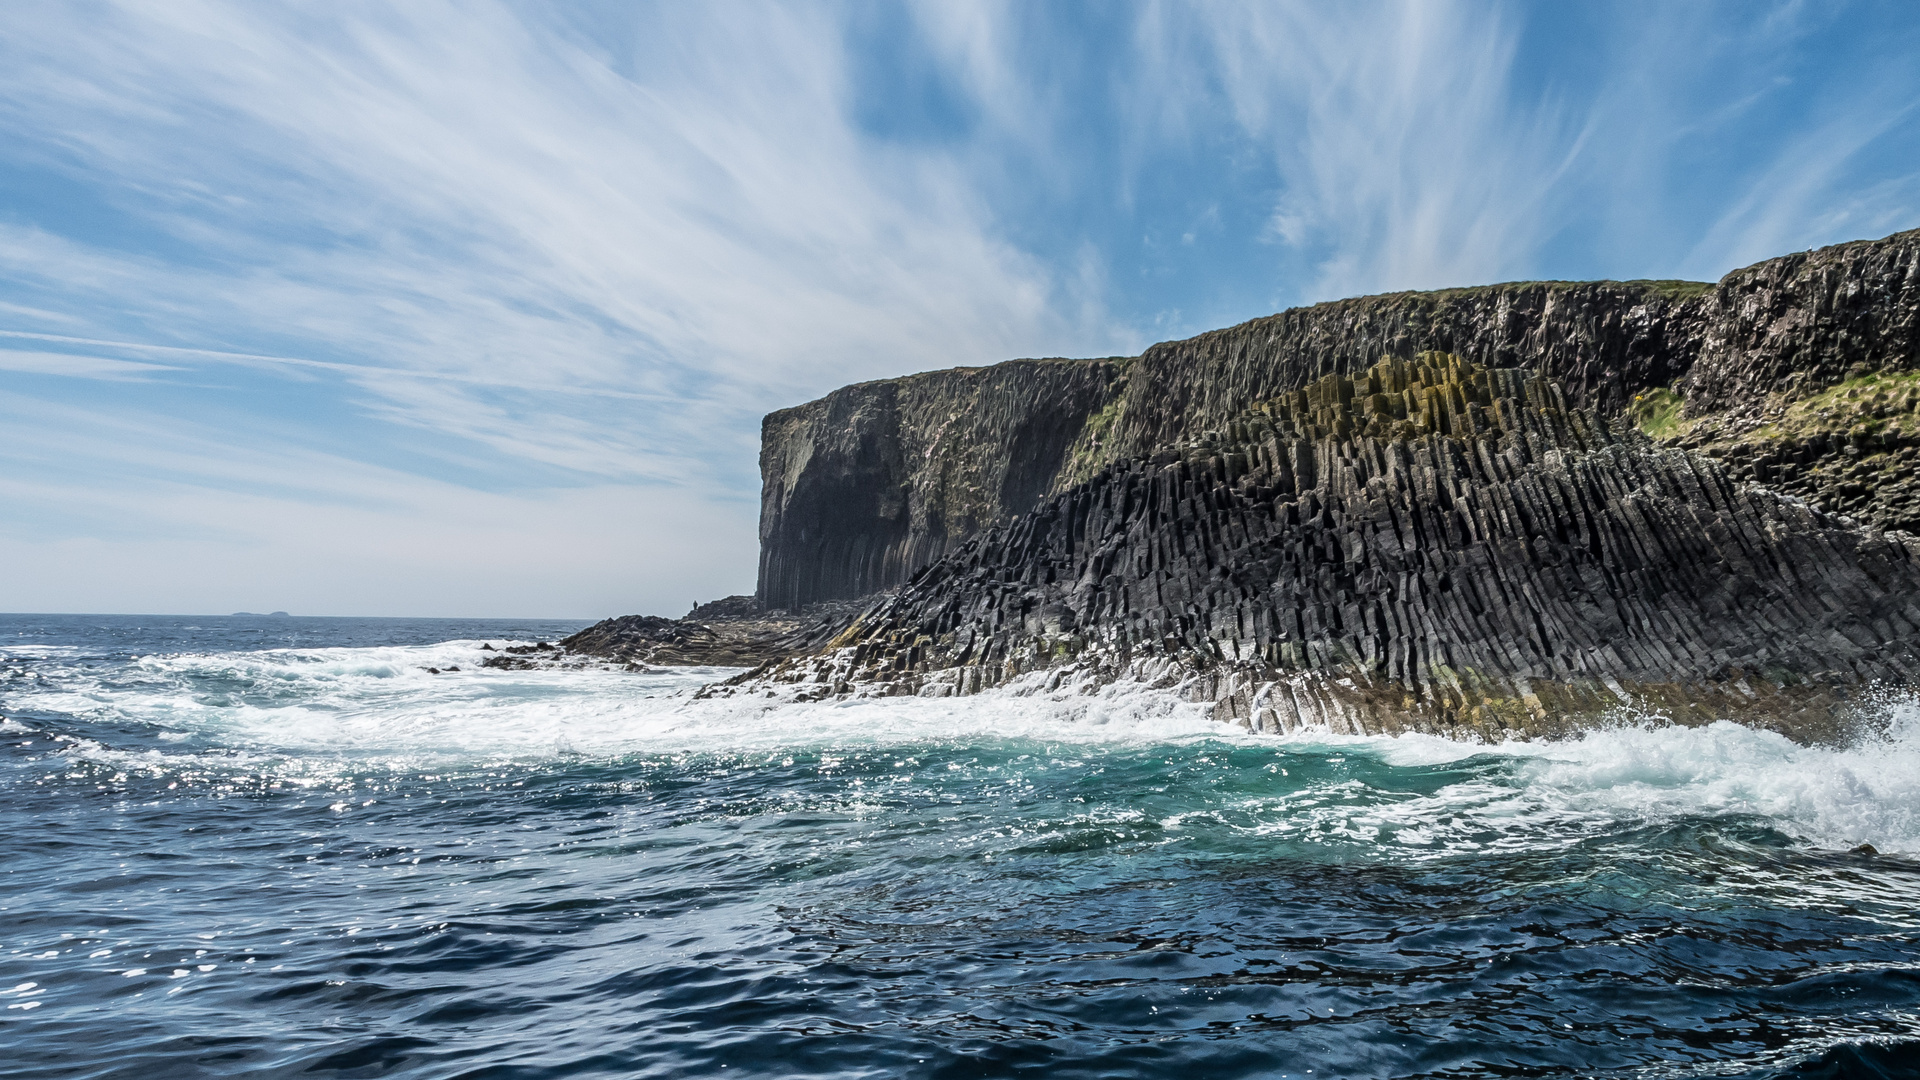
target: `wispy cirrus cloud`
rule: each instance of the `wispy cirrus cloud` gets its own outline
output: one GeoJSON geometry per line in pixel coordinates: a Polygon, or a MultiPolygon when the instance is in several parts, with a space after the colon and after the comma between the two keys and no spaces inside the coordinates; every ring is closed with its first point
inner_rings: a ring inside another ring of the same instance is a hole
{"type": "Polygon", "coordinates": [[[1263,237],[1284,251],[1276,259],[1289,301],[1540,276],[1717,276],[1734,267],[1788,250],[1911,226],[1920,207],[1920,164],[1910,150],[1920,78],[1908,59],[1920,36],[1910,24],[1872,44],[1852,7],[1621,4],[1562,9],[1433,1],[1362,4],[1149,5],[1138,27],[1146,75],[1135,92],[1137,125],[1157,139],[1199,140],[1226,115],[1248,142],[1269,154],[1271,185],[1263,237]],[[1820,62],[1838,47],[1854,53],[1842,64],[1820,62]]]}
{"type": "MultiPolygon", "coordinates": [[[[0,275],[9,283],[4,330],[75,338],[33,364],[212,385],[206,393],[170,399],[187,413],[156,416],[161,429],[257,410],[344,457],[501,493],[617,488],[632,505],[711,504],[749,543],[758,415],[853,380],[1037,352],[1112,351],[1128,341],[1088,302],[1060,302],[1078,283],[997,237],[990,213],[940,146],[904,149],[865,138],[848,115],[846,43],[834,12],[776,5],[655,6],[592,22],[544,6],[491,4],[270,8],[233,2],[17,10],[0,40],[0,129],[47,184],[80,184],[104,221],[31,220],[0,224],[0,275]]],[[[751,555],[728,568],[661,558],[666,524],[629,539],[666,579],[694,574],[708,593],[751,585],[751,555]]],[[[250,522],[214,513],[201,526],[209,536],[257,535],[250,522]]],[[[212,458],[247,454],[243,446],[202,446],[212,458]]],[[[114,436],[135,443],[158,436],[129,427],[114,436]]],[[[548,515],[550,543],[566,526],[548,515]]]]}
{"type": "MultiPolygon", "coordinates": [[[[722,16],[668,4],[635,21],[631,53],[525,8],[489,5],[285,9],[192,2],[160,8],[48,9],[8,36],[4,93],[10,125],[138,211],[162,252],[104,250],[17,231],[0,248],[7,274],[53,291],[117,297],[125,325],[163,343],[322,344],[327,359],[374,362],[382,374],[358,382],[394,414],[434,428],[448,416],[464,435],[492,431],[504,446],[534,444],[577,406],[542,405],[549,388],[638,390],[674,401],[651,421],[690,440],[722,419],[830,388],[829,380],[997,359],[1035,345],[1078,345],[1085,329],[1057,316],[1048,268],[991,237],[986,212],[932,153],[911,157],[866,147],[844,118],[844,57],[835,22],[803,9],[733,7],[722,16]],[[422,394],[408,378],[427,374],[513,382],[516,398],[483,402],[471,388],[422,394]]],[[[568,467],[600,471],[590,454],[568,467]]],[[[674,439],[652,443],[672,460],[674,439]]]]}
{"type": "Polygon", "coordinates": [[[1273,238],[1313,254],[1318,272],[1309,292],[1317,299],[1399,288],[1429,288],[1502,277],[1534,254],[1555,226],[1561,179],[1582,145],[1580,124],[1553,102],[1517,99],[1513,75],[1520,28],[1498,7],[1436,2],[1383,7],[1296,5],[1215,9],[1196,32],[1217,59],[1221,87],[1237,119],[1250,136],[1273,147],[1281,191],[1270,222],[1273,238]]]}
{"type": "Polygon", "coordinates": [[[75,353],[35,351],[0,348],[0,371],[61,376],[86,379],[137,380],[149,377],[155,372],[180,371],[178,367],[75,353]]]}
{"type": "Polygon", "coordinates": [[[752,506],[710,498],[690,487],[597,483],[495,492],[302,444],[255,425],[202,424],[120,408],[60,405],[19,393],[0,392],[0,424],[8,433],[7,469],[0,470],[0,503],[9,509],[0,542],[8,610],[211,612],[283,608],[311,613],[424,611],[455,616],[583,614],[611,610],[686,610],[752,560],[752,506]]]}

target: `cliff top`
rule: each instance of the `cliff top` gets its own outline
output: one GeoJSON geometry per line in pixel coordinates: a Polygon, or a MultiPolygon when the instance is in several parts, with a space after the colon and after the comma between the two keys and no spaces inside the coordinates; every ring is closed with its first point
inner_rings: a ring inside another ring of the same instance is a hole
{"type": "Polygon", "coordinates": [[[979,365],[965,365],[904,374],[843,385],[817,399],[770,412],[765,418],[766,423],[799,412],[835,396],[861,393],[876,387],[909,385],[914,383],[985,374],[1001,374],[1023,365],[1087,365],[1107,363],[1125,366],[1136,360],[1136,356],[1109,356],[1105,357],[1042,357],[1016,358],[979,365]]]}
{"type": "MultiPolygon", "coordinates": [[[[1862,249],[1920,238],[1920,228],[1893,233],[1883,238],[1850,241],[1772,258],[1730,271],[1717,282],[1670,279],[1523,280],[1425,290],[1403,290],[1342,298],[1293,307],[1187,337],[1154,343],[1145,351],[1243,333],[1268,322],[1279,323],[1308,316],[1414,300],[1440,305],[1536,290],[1559,293],[1581,289],[1638,292],[1676,304],[1706,296],[1731,279],[1789,260],[1823,260],[1846,257],[1862,249]]],[[[879,385],[975,374],[1014,365],[1111,363],[1125,365],[1138,358],[1133,356],[1020,358],[977,365],[965,365],[861,382],[838,388],[833,393],[859,392],[879,385]]],[[[769,413],[769,419],[804,407],[805,403],[769,413]]]]}

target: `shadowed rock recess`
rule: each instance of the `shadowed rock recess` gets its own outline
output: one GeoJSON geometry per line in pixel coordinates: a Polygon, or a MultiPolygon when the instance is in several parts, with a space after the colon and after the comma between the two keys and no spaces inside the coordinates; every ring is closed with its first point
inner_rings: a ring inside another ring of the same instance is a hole
{"type": "Polygon", "coordinates": [[[765,639],[764,665],[714,692],[966,694],[1041,670],[1055,687],[1137,678],[1216,703],[1216,715],[1261,730],[1426,731],[1466,737],[1568,730],[1630,705],[1692,723],[1726,716],[1815,740],[1841,736],[1876,689],[1905,690],[1920,682],[1920,546],[1907,531],[1920,525],[1920,230],[1783,257],[1733,272],[1719,282],[1534,282],[1359,298],[1303,308],[1149,349],[1136,359],[1019,361],[859,385],[768,417],[763,432],[762,556],[756,618],[800,618],[809,632],[765,639]]]}
{"type": "Polygon", "coordinates": [[[900,584],[913,572],[984,528],[1030,510],[1049,492],[1065,465],[1070,446],[1119,385],[1123,360],[1017,360],[985,368],[945,371],[845,387],[813,403],[773,413],[764,420],[761,459],[763,493],[758,601],[768,608],[792,609],[829,601],[860,598],[900,584]]]}

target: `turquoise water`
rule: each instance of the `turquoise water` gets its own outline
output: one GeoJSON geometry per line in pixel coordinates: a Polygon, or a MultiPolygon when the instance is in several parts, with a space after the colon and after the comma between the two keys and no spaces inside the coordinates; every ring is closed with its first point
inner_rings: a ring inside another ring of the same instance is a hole
{"type": "Polygon", "coordinates": [[[1910,705],[1886,705],[1890,736],[1849,749],[1808,749],[1727,723],[1694,731],[1629,726],[1562,743],[1475,747],[1428,739],[1256,738],[1211,725],[1198,708],[1152,692],[1042,693],[802,704],[691,698],[719,669],[653,674],[479,671],[482,644],[554,639],[579,624],[365,620],[0,616],[0,822],[0,1043],[14,1076],[793,1077],[1501,1077],[1910,1076],[1920,1056],[1920,738],[1910,705]]]}

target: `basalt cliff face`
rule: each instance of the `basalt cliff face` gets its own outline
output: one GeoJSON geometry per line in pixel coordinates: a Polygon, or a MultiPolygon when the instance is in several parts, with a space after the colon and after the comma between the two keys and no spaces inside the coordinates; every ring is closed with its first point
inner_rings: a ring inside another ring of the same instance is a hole
{"type": "Polygon", "coordinates": [[[757,601],[768,609],[796,609],[826,601],[859,598],[894,586],[980,531],[1031,510],[1054,486],[1074,441],[1120,386],[1123,360],[1018,360],[978,369],[959,369],[849,386],[808,404],[773,413],[763,421],[761,551],[757,601]]]}
{"type": "Polygon", "coordinates": [[[1734,716],[1810,739],[1840,737],[1851,705],[1867,687],[1913,685],[1920,668],[1920,541],[1844,522],[1756,485],[1736,483],[1712,458],[1660,446],[1623,423],[1609,426],[1538,372],[1482,367],[1432,352],[1280,394],[1193,441],[1119,462],[927,567],[823,651],[764,669],[755,678],[823,693],[966,694],[1046,668],[1074,681],[1155,680],[1216,703],[1216,716],[1260,730],[1417,731],[1476,737],[1561,732],[1623,706],[1653,709],[1682,722],[1734,716]]]}
{"type": "Polygon", "coordinates": [[[1555,733],[1638,707],[1690,724],[1728,716],[1811,740],[1843,737],[1878,691],[1920,686],[1920,262],[1920,231],[1770,260],[1708,284],[1680,282],[1529,283],[1361,298],[1302,308],[1117,359],[1022,361],[860,384],[766,418],[759,593],[694,610],[685,620],[612,619],[563,642],[567,654],[623,663],[761,664],[707,693],[962,695],[1020,680],[1057,690],[1133,679],[1213,703],[1216,717],[1259,730],[1422,731],[1468,737],[1555,733]]]}
{"type": "Polygon", "coordinates": [[[1810,739],[1836,736],[1863,694],[1920,684],[1920,543],[1905,531],[1920,523],[1920,231],[1775,259],[1719,282],[1532,283],[1361,298],[1294,310],[1113,361],[1024,361],[855,386],[766,420],[760,608],[781,609],[888,592],[826,643],[794,648],[718,693],[786,684],[802,693],[964,694],[1039,672],[1088,684],[1130,678],[1176,686],[1253,729],[1418,730],[1477,736],[1560,730],[1627,704],[1689,722],[1730,714],[1810,739]]]}
{"type": "Polygon", "coordinates": [[[771,609],[856,598],[893,588],[982,530],[1010,522],[1109,465],[1193,439],[1269,399],[1331,375],[1354,376],[1382,361],[1438,351],[1489,369],[1522,368],[1544,376],[1576,407],[1606,420],[1635,409],[1654,435],[1730,461],[1736,479],[1755,480],[1875,523],[1911,527],[1920,516],[1898,474],[1914,439],[1904,429],[1888,443],[1883,422],[1870,440],[1854,429],[1874,421],[1850,398],[1837,407],[1790,415],[1795,404],[1854,379],[1912,372],[1920,345],[1920,231],[1779,258],[1728,275],[1718,286],[1689,282],[1525,283],[1357,298],[1297,309],[1193,338],[1153,346],[1137,358],[1084,361],[1025,361],[862,384],[768,417],[763,430],[762,553],[758,601],[771,609]]]}

